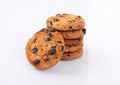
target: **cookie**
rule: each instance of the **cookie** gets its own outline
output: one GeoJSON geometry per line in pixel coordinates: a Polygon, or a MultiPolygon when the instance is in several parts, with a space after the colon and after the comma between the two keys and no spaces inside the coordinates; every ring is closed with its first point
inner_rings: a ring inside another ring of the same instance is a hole
{"type": "Polygon", "coordinates": [[[47,29],[44,29],[40,31],[34,34],[34,35],[28,42],[26,48],[26,52],[27,58],[32,65],[39,69],[47,69],[55,65],[60,60],[64,50],[64,42],[63,38],[60,33],[52,29],[51,30],[47,29]]]}
{"type": "Polygon", "coordinates": [[[84,34],[85,34],[85,28],[83,30],[74,30],[74,31],[59,31],[63,37],[65,39],[83,38],[84,34]],[[83,31],[84,30],[84,31],[83,31]]]}
{"type": "Polygon", "coordinates": [[[81,57],[83,54],[83,48],[79,49],[77,51],[71,52],[70,51],[66,52],[63,53],[61,60],[69,60],[81,57]]]}
{"type": "Polygon", "coordinates": [[[61,31],[76,30],[82,30],[84,28],[85,24],[85,20],[80,16],[79,16],[72,14],[58,14],[56,15],[51,17],[47,19],[46,23],[47,27],[56,29],[57,30],[61,31]]]}
{"type": "Polygon", "coordinates": [[[82,40],[79,44],[71,45],[65,45],[64,53],[65,52],[71,51],[72,52],[77,50],[83,47],[83,42],[82,40]]]}
{"type": "Polygon", "coordinates": [[[66,45],[72,45],[81,44],[83,42],[83,38],[79,38],[75,39],[64,39],[65,46],[66,45]]]}

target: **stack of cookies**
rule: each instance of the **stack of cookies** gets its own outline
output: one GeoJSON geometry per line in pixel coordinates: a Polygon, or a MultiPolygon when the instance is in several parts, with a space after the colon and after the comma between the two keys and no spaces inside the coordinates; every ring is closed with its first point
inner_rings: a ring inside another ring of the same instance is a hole
{"type": "Polygon", "coordinates": [[[83,38],[86,31],[85,27],[84,29],[85,24],[85,20],[80,16],[78,16],[71,14],[58,14],[54,16],[53,16],[49,18],[48,18],[46,23],[48,28],[50,29],[54,29],[58,31],[63,37],[65,45],[65,49],[61,59],[64,60],[69,60],[80,57],[81,55],[82,57],[83,51],[83,38]]]}
{"type": "Polygon", "coordinates": [[[34,34],[29,40],[27,43],[26,48],[26,52],[27,58],[32,65],[37,68],[42,70],[47,69],[54,66],[55,65],[61,60],[69,60],[77,58],[82,56],[83,52],[83,38],[86,31],[84,27],[85,26],[85,22],[83,18],[81,16],[77,16],[72,14],[58,14],[56,15],[51,17],[47,19],[46,23],[47,25],[47,27],[42,29],[34,34]]]}

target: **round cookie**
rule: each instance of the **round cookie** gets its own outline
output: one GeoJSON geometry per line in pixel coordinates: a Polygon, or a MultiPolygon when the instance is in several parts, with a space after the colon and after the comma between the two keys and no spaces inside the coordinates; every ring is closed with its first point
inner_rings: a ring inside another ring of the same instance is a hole
{"type": "Polygon", "coordinates": [[[76,39],[64,39],[65,46],[66,45],[73,45],[80,44],[84,41],[83,40],[82,38],[78,38],[76,39]]]}
{"type": "Polygon", "coordinates": [[[60,33],[52,29],[51,30],[47,29],[42,29],[42,30],[34,34],[34,35],[28,42],[26,48],[26,52],[27,58],[32,65],[39,69],[47,69],[53,66],[60,60],[64,50],[64,42],[63,38],[60,33]]]}
{"type": "Polygon", "coordinates": [[[84,34],[85,33],[81,30],[76,30],[72,31],[59,31],[65,40],[66,39],[70,39],[79,38],[83,38],[84,34]]]}
{"type": "Polygon", "coordinates": [[[69,60],[81,57],[83,53],[83,48],[82,48],[78,50],[73,52],[67,51],[69,52],[64,52],[62,56],[61,60],[69,60]]]}
{"type": "Polygon", "coordinates": [[[72,52],[77,50],[83,47],[83,42],[82,40],[79,44],[71,45],[65,45],[65,47],[64,52],[68,52],[68,51],[72,52]]]}
{"type": "Polygon", "coordinates": [[[56,29],[57,30],[62,31],[75,30],[80,30],[81,29],[82,30],[84,28],[85,24],[85,20],[80,16],[79,16],[72,14],[58,14],[55,16],[53,16],[47,19],[46,23],[47,27],[56,29]]]}

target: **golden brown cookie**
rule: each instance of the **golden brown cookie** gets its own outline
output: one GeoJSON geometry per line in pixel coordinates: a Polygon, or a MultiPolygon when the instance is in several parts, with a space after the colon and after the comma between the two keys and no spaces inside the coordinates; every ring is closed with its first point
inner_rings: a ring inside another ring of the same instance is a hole
{"type": "Polygon", "coordinates": [[[85,20],[80,16],[79,16],[72,14],[58,14],[56,15],[51,17],[47,19],[46,23],[47,25],[47,27],[56,29],[57,30],[62,31],[75,30],[80,30],[81,29],[82,30],[84,28],[85,24],[85,20]]]}
{"type": "Polygon", "coordinates": [[[28,42],[26,48],[26,54],[29,61],[32,65],[39,69],[47,69],[53,66],[60,60],[64,50],[64,42],[63,38],[60,33],[52,29],[51,30],[47,29],[44,29],[40,31],[34,34],[34,35],[28,42]]]}
{"type": "Polygon", "coordinates": [[[61,60],[69,60],[81,57],[83,53],[83,48],[79,49],[77,51],[71,52],[70,51],[66,52],[63,53],[61,60]]]}
{"type": "Polygon", "coordinates": [[[68,52],[68,51],[72,52],[77,50],[83,47],[83,42],[82,40],[79,44],[71,45],[65,45],[65,47],[64,52],[68,52]]]}
{"type": "MultiPolygon", "coordinates": [[[[83,30],[74,30],[74,31],[59,31],[63,37],[65,39],[83,38],[84,35],[85,33],[84,33],[85,30],[83,31],[83,30]]],[[[84,28],[85,29],[85,28],[84,28]]]]}
{"type": "Polygon", "coordinates": [[[65,46],[66,45],[74,45],[83,43],[83,39],[82,38],[79,38],[75,39],[64,39],[65,46]]]}

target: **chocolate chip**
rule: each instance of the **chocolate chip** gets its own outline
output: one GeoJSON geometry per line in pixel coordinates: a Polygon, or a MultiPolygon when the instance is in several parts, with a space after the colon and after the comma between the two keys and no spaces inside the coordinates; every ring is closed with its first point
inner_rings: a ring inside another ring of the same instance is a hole
{"type": "Polygon", "coordinates": [[[56,48],[56,45],[53,45],[52,48],[56,48]]]}
{"type": "Polygon", "coordinates": [[[56,22],[60,20],[58,19],[56,19],[56,22]]]}
{"type": "Polygon", "coordinates": [[[47,34],[51,37],[52,37],[52,33],[50,32],[47,34]]]}
{"type": "Polygon", "coordinates": [[[59,19],[55,19],[54,17],[53,22],[55,22],[59,21],[59,19]]]}
{"type": "Polygon", "coordinates": [[[62,52],[64,50],[64,46],[62,46],[61,49],[62,52]]]}
{"type": "Polygon", "coordinates": [[[33,41],[33,43],[35,43],[37,39],[36,37],[33,41]]]}
{"type": "Polygon", "coordinates": [[[56,47],[52,47],[49,52],[50,55],[54,55],[56,52],[56,47]]]}
{"type": "Polygon", "coordinates": [[[50,21],[50,25],[53,25],[52,21],[50,21]]]}
{"type": "Polygon", "coordinates": [[[56,32],[56,30],[55,29],[51,29],[50,32],[56,32]]]}
{"type": "Polygon", "coordinates": [[[68,55],[66,56],[71,56],[71,52],[69,51],[65,53],[68,55]]]}
{"type": "Polygon", "coordinates": [[[38,60],[34,60],[33,63],[35,65],[39,64],[40,62],[40,60],[36,59],[38,60]]]}
{"type": "Polygon", "coordinates": [[[81,16],[78,16],[78,18],[81,18],[81,16]]]}
{"type": "Polygon", "coordinates": [[[38,50],[38,48],[34,47],[31,51],[32,53],[36,53],[38,50]]]}
{"type": "Polygon", "coordinates": [[[84,32],[85,35],[86,33],[86,31],[85,27],[82,31],[84,32]]]}
{"type": "Polygon", "coordinates": [[[49,61],[50,60],[47,56],[44,60],[45,60],[45,62],[49,61]]]}
{"type": "Polygon", "coordinates": [[[45,41],[51,41],[51,38],[49,36],[48,39],[47,37],[45,41]]]}
{"type": "Polygon", "coordinates": [[[40,31],[40,32],[44,32],[45,28],[42,28],[40,31]]]}
{"type": "Polygon", "coordinates": [[[64,12],[63,15],[66,15],[64,12]]]}
{"type": "Polygon", "coordinates": [[[59,43],[63,43],[61,41],[57,41],[59,43]]]}
{"type": "Polygon", "coordinates": [[[72,26],[69,26],[69,29],[73,29],[72,26]]]}

